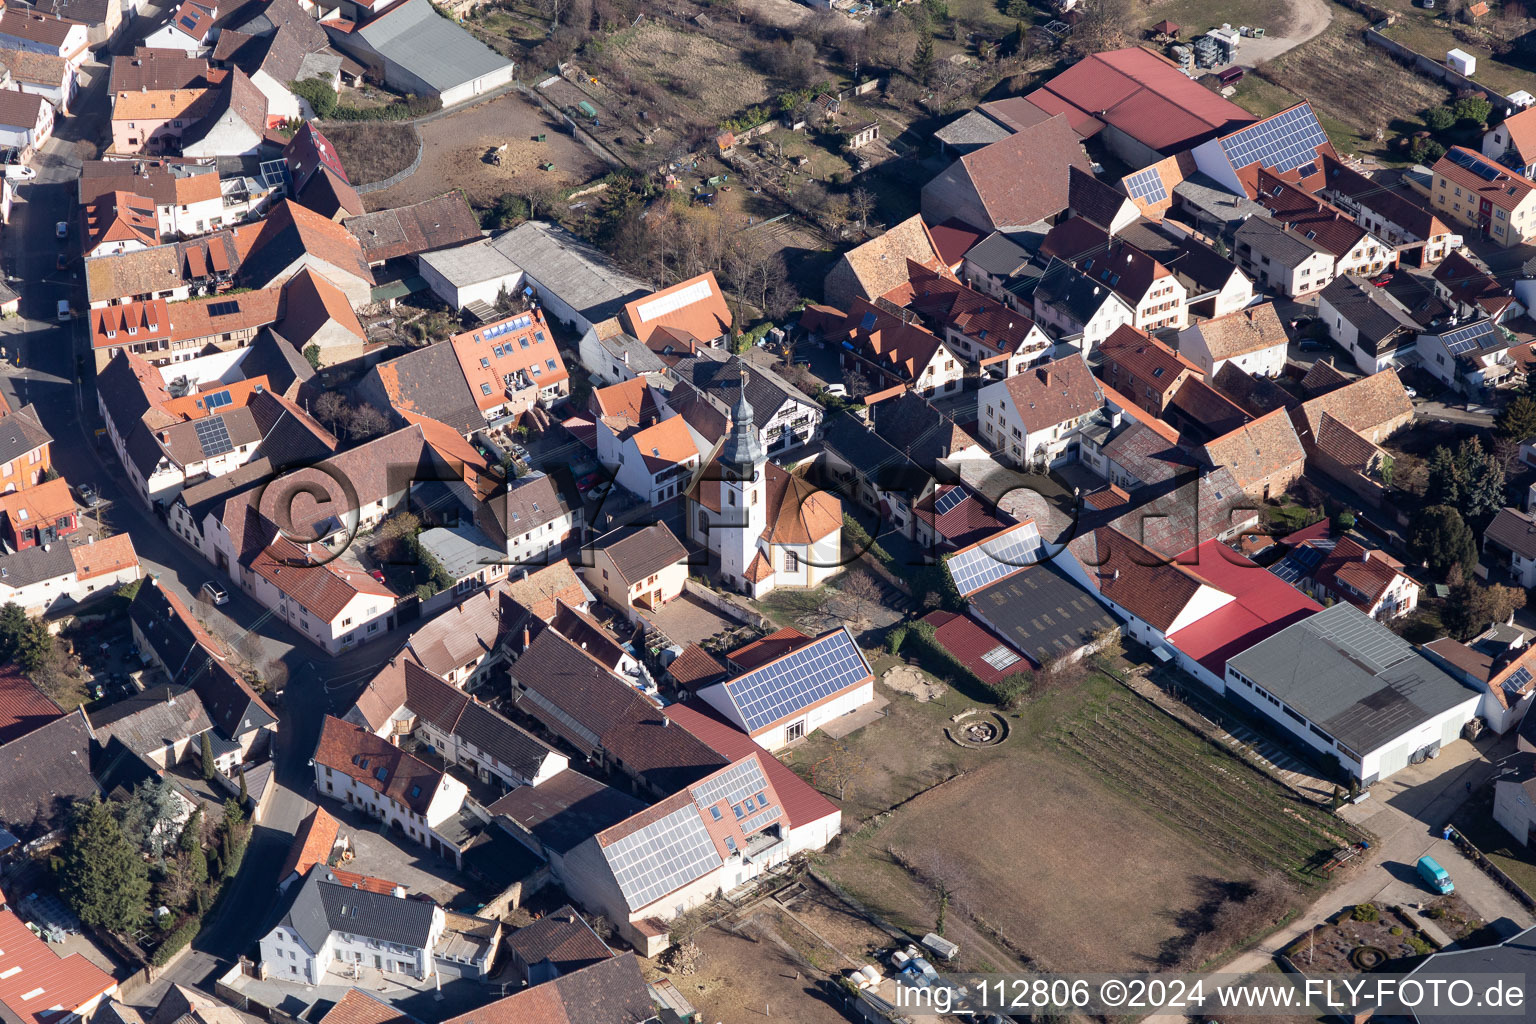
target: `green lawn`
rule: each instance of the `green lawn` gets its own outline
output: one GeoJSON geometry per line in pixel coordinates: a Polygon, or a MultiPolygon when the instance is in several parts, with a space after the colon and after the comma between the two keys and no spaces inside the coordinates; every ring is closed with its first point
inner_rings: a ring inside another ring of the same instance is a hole
{"type": "Polygon", "coordinates": [[[1434,60],[1442,60],[1449,49],[1458,48],[1477,57],[1477,72],[1471,76],[1474,81],[1494,88],[1506,95],[1521,89],[1531,90],[1533,78],[1532,71],[1498,60],[1487,47],[1461,42],[1455,37],[1450,21],[1433,13],[1411,8],[1396,24],[1384,29],[1383,34],[1434,60]]]}
{"type": "Polygon", "coordinates": [[[1180,26],[1182,39],[1191,39],[1227,22],[1235,28],[1242,26],[1263,27],[1270,34],[1279,34],[1290,25],[1288,4],[1274,0],[1169,0],[1164,3],[1147,5],[1137,22],[1144,28],[1168,19],[1180,26]]]}

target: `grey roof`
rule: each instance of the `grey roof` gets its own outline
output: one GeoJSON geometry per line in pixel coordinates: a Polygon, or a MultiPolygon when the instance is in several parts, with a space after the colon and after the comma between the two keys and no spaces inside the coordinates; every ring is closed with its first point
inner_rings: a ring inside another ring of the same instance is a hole
{"type": "Polygon", "coordinates": [[[1526,558],[1536,558],[1536,516],[1510,507],[1501,509],[1486,529],[1484,539],[1526,558]]]}
{"type": "Polygon", "coordinates": [[[924,491],[933,467],[925,468],[912,460],[862,420],[846,411],[839,411],[827,417],[824,423],[823,447],[836,455],[881,490],[918,494],[924,491]]]}
{"type": "MultiPolygon", "coordinates": [[[[1443,983],[1467,979],[1469,975],[1516,975],[1528,978],[1536,973],[1536,927],[1531,927],[1495,945],[1443,951],[1432,954],[1413,969],[1409,975],[1414,981],[1425,982],[1431,979],[1442,979],[1443,983]]],[[[1421,1008],[1411,1011],[1414,1024],[1453,1024],[1467,1020],[1466,1011],[1421,1008]]],[[[1509,763],[1524,771],[1529,771],[1532,754],[1516,754],[1509,763]]]]}
{"type": "Polygon", "coordinates": [[[530,833],[545,849],[564,854],[588,838],[642,811],[645,805],[623,791],[606,785],[568,768],[536,786],[519,786],[487,808],[492,815],[502,815],[530,833]]]}
{"type": "Polygon", "coordinates": [[[49,14],[59,18],[81,22],[92,26],[105,24],[113,0],[30,0],[25,8],[41,13],[49,14]]]}
{"type": "Polygon", "coordinates": [[[1322,246],[1286,229],[1283,225],[1266,216],[1253,216],[1246,221],[1237,229],[1236,236],[1238,240],[1247,244],[1256,252],[1286,267],[1298,266],[1314,254],[1328,252],[1322,246]]]}
{"type": "Polygon", "coordinates": [[[454,22],[438,14],[428,0],[407,0],[363,25],[356,34],[386,58],[439,91],[449,90],[479,78],[494,74],[508,67],[512,63],[477,40],[454,22]]]}
{"type": "MultiPolygon", "coordinates": [[[[537,473],[518,479],[502,498],[494,498],[486,503],[504,537],[509,539],[522,536],[570,513],[572,507],[561,494],[556,477],[545,473],[537,473]]],[[[506,559],[503,551],[500,561],[506,559]]]]}
{"type": "Polygon", "coordinates": [[[1152,497],[1143,504],[1127,511],[1125,505],[1102,511],[1084,508],[1077,525],[1077,536],[1082,536],[1101,526],[1111,526],[1165,558],[1173,558],[1208,540],[1223,539],[1250,525],[1258,516],[1229,469],[1224,466],[1209,470],[1192,480],[1181,476],[1165,484],[1166,490],[1154,490],[1152,497]]]}
{"type": "Polygon", "coordinates": [[[624,332],[620,332],[600,340],[600,345],[619,361],[624,364],[632,374],[637,375],[661,373],[667,370],[667,363],[654,351],[634,337],[624,332]]]}
{"type": "Polygon", "coordinates": [[[992,276],[1003,277],[1012,276],[1031,260],[1030,254],[1000,232],[994,232],[965,253],[965,261],[992,276]]]}
{"type": "Polygon", "coordinates": [[[958,148],[977,148],[1009,137],[1013,132],[979,110],[972,109],[934,132],[934,138],[947,145],[958,148]]]}
{"type": "Polygon", "coordinates": [[[90,772],[91,734],[83,713],[77,711],[48,723],[0,747],[0,825],[25,843],[63,826],[70,802],[99,792],[90,772]]]}
{"type": "Polygon", "coordinates": [[[0,555],[0,598],[4,598],[6,589],[23,587],[46,580],[59,578],[75,571],[74,560],[67,542],[48,545],[38,545],[16,552],[0,555]]]}
{"type": "Polygon", "coordinates": [[[196,693],[185,687],[153,687],[130,698],[114,703],[93,716],[93,725],[98,737],[117,737],[136,753],[147,754],[161,750],[168,744],[182,741],[212,729],[213,725],[196,693]]]}
{"type": "Polygon", "coordinates": [[[427,948],[436,907],[435,903],[383,894],[339,884],[322,866],[312,869],[297,892],[283,922],[295,930],[311,950],[318,950],[332,931],[340,931],[418,949],[427,948]]]}
{"type": "Polygon", "coordinates": [[[500,250],[493,246],[490,240],[485,239],[458,246],[420,254],[418,262],[430,268],[453,286],[461,288],[517,273],[521,268],[500,250]]]}
{"type": "Polygon", "coordinates": [[[485,418],[479,410],[452,345],[441,342],[410,351],[399,357],[377,365],[368,375],[392,382],[385,390],[387,399],[397,412],[409,412],[431,417],[463,434],[485,427],[485,418]]]}
{"type": "MultiPolygon", "coordinates": [[[[541,221],[528,221],[492,239],[491,246],[523,270],[543,288],[550,291],[593,323],[617,317],[627,303],[654,292],[647,284],[626,274],[601,250],[561,227],[541,221]]],[[[426,0],[411,0],[427,7],[426,0]]]]}
{"type": "Polygon", "coordinates": [[[34,407],[29,404],[0,419],[0,464],[10,462],[50,442],[52,438],[37,417],[34,407]]]}
{"type": "Polygon", "coordinates": [[[1265,207],[1243,196],[1235,195],[1202,173],[1196,173],[1174,187],[1174,196],[1185,206],[1193,208],[1203,215],[1226,223],[1231,228],[1253,216],[1266,214],[1265,207]]]}
{"type": "Polygon", "coordinates": [[[452,527],[433,527],[422,532],[418,537],[419,546],[432,554],[448,573],[456,580],[462,580],[506,560],[505,552],[492,546],[490,539],[472,525],[462,523],[452,527]]]}
{"type": "Polygon", "coordinates": [[[1386,348],[1396,348],[1395,344],[1387,343],[1406,332],[1416,332],[1417,325],[1406,312],[1398,308],[1396,302],[1383,294],[1383,289],[1366,285],[1361,278],[1352,275],[1335,278],[1322,292],[1320,298],[1329,302],[1336,312],[1357,329],[1362,347],[1378,356],[1386,348]]]}
{"type": "Polygon", "coordinates": [[[970,600],[974,612],[1018,650],[1026,654],[1038,665],[1044,665],[1060,655],[1074,651],[1090,642],[1094,632],[1117,625],[1094,597],[1067,577],[1052,564],[1042,563],[1019,570],[971,595],[970,600]]]}
{"type": "MultiPolygon", "coordinates": [[[[1347,602],[1340,602],[1287,628],[1227,661],[1230,668],[1238,671],[1360,757],[1383,747],[1432,718],[1464,702],[1475,701],[1478,695],[1445,673],[1403,639],[1347,602]]],[[[1228,687],[1242,693],[1243,687],[1228,687]]]]}
{"type": "MultiPolygon", "coordinates": [[[[734,409],[741,389],[741,373],[745,364],[739,357],[717,349],[701,349],[698,354],[680,358],[671,369],[669,375],[690,384],[727,409],[734,409]]],[[[758,365],[747,368],[746,398],[756,419],[766,422],[788,401],[810,406],[817,404],[772,370],[758,365]]]]}
{"type": "Polygon", "coordinates": [[[1036,301],[1056,308],[1065,313],[1075,322],[1086,325],[1105,303],[1116,297],[1110,288],[1102,286],[1064,261],[1053,256],[1034,291],[1036,301]]]}
{"type": "Polygon", "coordinates": [[[268,326],[262,329],[241,360],[240,369],[247,379],[265,375],[273,391],[291,397],[290,390],[296,384],[302,384],[313,378],[316,372],[298,348],[268,326]]]}

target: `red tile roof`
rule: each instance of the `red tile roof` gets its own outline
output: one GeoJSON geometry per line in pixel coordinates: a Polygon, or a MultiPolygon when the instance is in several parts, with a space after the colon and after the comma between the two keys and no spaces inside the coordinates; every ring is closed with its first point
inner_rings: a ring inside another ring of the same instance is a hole
{"type": "Polygon", "coordinates": [[[951,219],[928,229],[942,263],[952,268],[959,264],[967,251],[983,239],[983,234],[960,221],[951,219]]]}
{"type": "Polygon", "coordinates": [[[995,634],[967,616],[943,611],[934,611],[923,617],[923,621],[935,627],[935,641],[945,650],[987,685],[995,685],[1010,675],[1039,667],[1027,656],[1022,654],[995,634]],[[1014,660],[1000,668],[995,667],[983,657],[990,656],[996,661],[1002,661],[1011,656],[1014,660]]]}
{"type": "Polygon", "coordinates": [[[63,716],[63,710],[25,677],[18,666],[11,662],[0,667],[0,746],[63,716]]]}
{"type": "Polygon", "coordinates": [[[0,1000],[16,1018],[28,1024],[45,1024],[61,1014],[67,1015],[117,989],[117,982],[83,955],[76,953],[61,958],[48,944],[34,934],[9,908],[0,909],[0,1000]]]}
{"type": "Polygon", "coordinates": [[[653,332],[662,326],[680,330],[702,341],[711,341],[730,332],[732,315],[713,272],[707,272],[629,303],[624,308],[624,319],[634,336],[643,343],[649,342],[653,332]]]}
{"type": "Polygon", "coordinates": [[[1510,212],[1521,204],[1532,191],[1536,191],[1536,183],[1513,170],[1470,149],[1456,145],[1451,151],[1462,154],[1461,159],[1488,168],[1490,177],[1486,177],[1465,167],[1451,159],[1449,154],[1440,158],[1432,168],[1433,174],[1443,177],[1482,200],[1510,212]]]}
{"type": "Polygon", "coordinates": [[[327,714],[314,756],[315,763],[332,769],[420,814],[425,814],[443,778],[443,773],[363,728],[327,714]]]}
{"type": "Polygon", "coordinates": [[[812,638],[791,627],[786,627],[762,637],[726,654],[726,659],[735,664],[743,672],[749,672],[767,663],[794,651],[812,642],[812,638]]]}
{"type": "Polygon", "coordinates": [[[1221,590],[1233,596],[1235,600],[1168,637],[1170,643],[1219,678],[1224,678],[1226,661],[1303,618],[1321,610],[1321,606],[1273,574],[1217,541],[1211,540],[1178,556],[1177,561],[1221,590]]]}
{"type": "Polygon", "coordinates": [[[319,806],[302,822],[298,829],[285,862],[277,877],[281,882],[295,872],[303,875],[315,864],[326,865],[339,834],[339,822],[319,806]]]}
{"type": "Polygon", "coordinates": [[[1196,572],[1176,562],[1168,563],[1140,543],[1112,528],[1101,528],[1093,533],[1095,564],[1087,567],[1089,578],[1104,596],[1162,633],[1171,627],[1208,582],[1196,572]]]}

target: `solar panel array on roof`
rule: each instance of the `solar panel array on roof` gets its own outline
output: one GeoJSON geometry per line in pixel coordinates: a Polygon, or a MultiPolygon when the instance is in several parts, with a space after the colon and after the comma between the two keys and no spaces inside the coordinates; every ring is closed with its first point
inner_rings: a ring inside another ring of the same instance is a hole
{"type": "Polygon", "coordinates": [[[695,807],[685,806],[609,845],[605,851],[611,870],[630,908],[636,911],[719,866],[722,861],[695,807]]]}
{"type": "Polygon", "coordinates": [[[1161,176],[1155,168],[1148,168],[1128,176],[1124,181],[1128,194],[1149,204],[1167,201],[1168,195],[1161,176]]]}
{"type": "Polygon", "coordinates": [[[942,516],[958,506],[967,496],[967,492],[960,486],[955,486],[935,499],[934,506],[935,514],[942,516]]]}
{"type": "Polygon", "coordinates": [[[203,400],[204,407],[210,410],[220,408],[232,404],[232,400],[231,393],[227,390],[223,390],[206,395],[203,400]]]}
{"type": "Polygon", "coordinates": [[[779,805],[773,805],[766,810],[741,823],[741,829],[744,834],[749,835],[768,825],[778,818],[780,814],[780,809],[779,805]]]}
{"type": "Polygon", "coordinates": [[[1256,163],[1265,168],[1281,171],[1292,171],[1316,159],[1316,148],[1328,141],[1309,104],[1304,103],[1269,119],[1239,130],[1221,139],[1220,144],[1233,168],[1241,168],[1256,163]]]}
{"type": "Polygon", "coordinates": [[[1326,617],[1319,615],[1304,621],[1303,625],[1331,642],[1374,674],[1379,674],[1392,666],[1415,656],[1415,649],[1407,641],[1383,628],[1374,620],[1366,616],[1326,617]]]}
{"type": "Polygon", "coordinates": [[[1041,546],[1037,529],[1032,522],[1023,524],[945,559],[945,564],[960,596],[967,596],[1034,562],[1037,558],[1041,546]]]}
{"type": "Polygon", "coordinates": [[[532,317],[528,315],[523,315],[510,320],[487,327],[481,334],[481,340],[489,340],[502,335],[529,327],[532,323],[532,317]]]}
{"type": "Polygon", "coordinates": [[[1522,667],[1502,683],[1503,688],[1512,696],[1519,696],[1523,687],[1529,683],[1532,677],[1528,668],[1522,667]]]}
{"type": "Polygon", "coordinates": [[[690,793],[695,802],[701,809],[710,807],[723,800],[733,805],[741,804],[745,800],[766,789],[767,783],[755,758],[747,759],[693,788],[690,793]]]}
{"type": "Polygon", "coordinates": [[[221,415],[215,415],[194,421],[194,430],[206,457],[213,457],[232,450],[233,445],[221,415]]]}
{"type": "Polygon", "coordinates": [[[1495,181],[1504,174],[1503,168],[1497,165],[1481,159],[1466,151],[1459,149],[1453,149],[1446,153],[1446,158],[1488,181],[1495,181]]]}
{"type": "Polygon", "coordinates": [[[1288,553],[1285,558],[1270,568],[1271,572],[1285,582],[1293,585],[1301,579],[1308,577],[1322,560],[1326,552],[1323,548],[1312,546],[1303,546],[1288,553]]]}
{"type": "Polygon", "coordinates": [[[222,301],[210,304],[208,308],[208,312],[211,317],[225,316],[235,314],[239,312],[239,304],[235,301],[222,301]]]}
{"type": "Polygon", "coordinates": [[[196,23],[192,17],[188,15],[183,15],[179,20],[181,25],[188,30],[194,30],[196,27],[196,23]]]}
{"type": "Polygon", "coordinates": [[[1457,356],[1480,350],[1485,346],[1487,340],[1494,332],[1493,323],[1486,319],[1441,334],[1442,341],[1450,355],[1457,356]]]}
{"type": "Polygon", "coordinates": [[[849,634],[843,629],[814,642],[785,657],[725,683],[727,690],[751,731],[764,727],[859,682],[872,674],[869,666],[849,634]]]}

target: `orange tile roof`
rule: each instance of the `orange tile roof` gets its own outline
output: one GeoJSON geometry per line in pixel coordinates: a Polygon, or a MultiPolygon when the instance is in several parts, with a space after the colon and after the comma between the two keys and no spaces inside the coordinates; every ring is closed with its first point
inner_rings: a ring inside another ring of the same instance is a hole
{"type": "Polygon", "coordinates": [[[158,220],[154,203],[146,198],[124,191],[114,191],[102,195],[83,207],[83,212],[87,250],[112,242],[137,242],[146,247],[159,244],[158,220]]]}
{"type": "Polygon", "coordinates": [[[700,454],[682,416],[674,416],[630,435],[629,440],[633,441],[647,466],[653,473],[672,465],[677,464],[700,454]]]}
{"type": "Polygon", "coordinates": [[[15,1018],[28,1024],[42,1024],[59,1016],[67,1016],[107,994],[117,991],[117,981],[78,952],[62,958],[45,942],[31,932],[23,921],[8,908],[0,909],[0,1001],[15,1018]]]}
{"type": "Polygon", "coordinates": [[[340,823],[318,805],[313,812],[300,824],[284,864],[278,875],[279,882],[295,872],[303,875],[314,865],[327,863],[339,835],[340,823]]]}
{"type": "Polygon", "coordinates": [[[60,476],[27,489],[9,492],[0,496],[0,513],[9,518],[13,524],[41,522],[49,523],[74,512],[75,506],[67,481],[60,476]]]}
{"type": "Polygon", "coordinates": [[[120,533],[88,543],[71,546],[71,554],[75,564],[77,579],[86,580],[113,574],[140,564],[129,533],[120,533]]]}
{"type": "Polygon", "coordinates": [[[496,408],[507,403],[508,377],[532,387],[541,388],[567,380],[569,375],[555,342],[539,309],[511,316],[454,336],[450,341],[473,398],[482,411],[496,408]]]}
{"type": "Polygon", "coordinates": [[[137,92],[120,92],[112,107],[112,121],[150,120],[161,121],[174,119],[197,120],[209,112],[217,95],[213,89],[184,88],[171,90],[144,90],[137,92]]]}
{"type": "Polygon", "coordinates": [[[1492,176],[1487,178],[1455,162],[1448,154],[1440,158],[1432,168],[1433,174],[1443,177],[1483,201],[1507,211],[1514,211],[1536,188],[1536,183],[1513,170],[1473,150],[1457,146],[1451,152],[1463,154],[1460,158],[1487,168],[1492,176]]]}
{"type": "Polygon", "coordinates": [[[110,348],[170,337],[171,321],[164,298],[156,298],[146,302],[133,302],[91,309],[91,335],[93,348],[110,348]]]}
{"type": "Polygon", "coordinates": [[[655,415],[655,401],[645,377],[637,377],[614,385],[595,389],[592,393],[592,399],[598,416],[603,418],[622,417],[635,424],[641,423],[649,416],[655,415]]]}
{"type": "Polygon", "coordinates": [[[653,332],[661,327],[678,329],[702,341],[710,341],[730,332],[732,315],[713,272],[707,272],[627,304],[624,308],[624,319],[632,334],[643,343],[648,343],[653,332]]]}
{"type": "Polygon", "coordinates": [[[443,778],[443,773],[363,728],[327,714],[324,720],[314,759],[315,763],[332,769],[420,814],[426,812],[443,778]]]}

